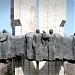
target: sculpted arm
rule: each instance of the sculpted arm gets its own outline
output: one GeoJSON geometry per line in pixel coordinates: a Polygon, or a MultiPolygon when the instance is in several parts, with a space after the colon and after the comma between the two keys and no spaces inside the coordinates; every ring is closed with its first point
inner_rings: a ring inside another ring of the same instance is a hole
{"type": "Polygon", "coordinates": [[[35,47],[35,42],[36,40],[35,35],[33,35],[33,47],[35,47]]]}

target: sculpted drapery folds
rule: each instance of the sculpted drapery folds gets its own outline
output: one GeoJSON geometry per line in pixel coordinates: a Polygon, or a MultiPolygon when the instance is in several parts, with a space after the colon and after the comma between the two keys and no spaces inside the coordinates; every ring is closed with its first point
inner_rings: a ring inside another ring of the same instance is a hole
{"type": "Polygon", "coordinates": [[[43,60],[48,60],[48,37],[45,31],[43,31],[42,36],[42,50],[43,60]]]}
{"type": "Polygon", "coordinates": [[[38,29],[37,28],[36,32],[31,32],[24,35],[17,36],[13,36],[5,30],[4,29],[1,33],[0,31],[0,60],[2,59],[6,59],[19,58],[23,58],[33,61],[31,60],[40,61],[45,61],[43,60],[48,61],[54,61],[58,59],[59,60],[65,60],[69,61],[71,60],[75,61],[75,33],[73,36],[69,37],[62,37],[62,36],[58,34],[54,34],[52,30],[49,31],[49,34],[46,34],[46,33],[44,30],[43,33],[40,33],[40,30],[38,29]]]}
{"type": "Polygon", "coordinates": [[[34,40],[33,42],[33,36],[35,33],[34,32],[30,33],[32,32],[28,33],[25,35],[26,45],[26,58],[30,60],[34,60],[34,47],[33,49],[34,42],[33,44],[34,40]]]}
{"type": "Polygon", "coordinates": [[[7,59],[11,58],[11,53],[10,55],[11,51],[11,37],[10,33],[8,33],[5,29],[1,32],[0,33],[0,46],[1,44],[0,49],[0,55],[1,57],[0,58],[2,59],[6,59],[9,58],[7,59]]]}
{"type": "Polygon", "coordinates": [[[55,57],[57,57],[56,54],[55,41],[55,34],[53,34],[53,30],[51,30],[53,29],[49,30],[48,39],[48,60],[52,60],[50,61],[55,60],[55,57]]]}
{"type": "Polygon", "coordinates": [[[34,56],[36,61],[38,61],[43,60],[42,51],[42,36],[39,29],[37,29],[36,32],[37,33],[33,35],[34,47],[34,53],[35,55],[34,56]]]}

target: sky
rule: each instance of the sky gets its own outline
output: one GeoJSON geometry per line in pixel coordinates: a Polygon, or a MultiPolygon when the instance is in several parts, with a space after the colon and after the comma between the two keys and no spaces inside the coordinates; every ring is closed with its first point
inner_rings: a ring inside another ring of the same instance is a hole
{"type": "MultiPolygon", "coordinates": [[[[11,33],[10,19],[10,0],[0,0],[0,30],[1,32],[4,28],[5,29],[11,33]]],[[[72,8],[73,10],[74,8],[73,3],[74,2],[70,2],[73,0],[67,0],[67,8],[66,6],[67,10],[67,21],[65,25],[64,30],[65,34],[70,36],[71,35],[74,33],[74,18],[72,17],[75,17],[74,11],[70,9],[72,8]],[[73,6],[73,7],[70,8],[70,6],[73,6]]],[[[38,9],[37,11],[36,15],[38,13],[38,9]]],[[[37,22],[39,21],[36,21],[37,25],[38,23],[37,22]]],[[[37,2],[38,0],[35,1],[37,2]]]]}
{"type": "Polygon", "coordinates": [[[4,28],[5,29],[11,33],[10,18],[10,0],[0,0],[0,30],[1,32],[4,28]]]}
{"type": "Polygon", "coordinates": [[[75,7],[74,9],[75,1],[73,0],[67,0],[66,3],[66,23],[64,27],[64,31],[66,35],[71,36],[69,35],[73,35],[75,30],[74,31],[75,27],[74,29],[75,25],[74,27],[75,23],[74,24],[75,17],[75,13],[74,11],[75,7]]]}

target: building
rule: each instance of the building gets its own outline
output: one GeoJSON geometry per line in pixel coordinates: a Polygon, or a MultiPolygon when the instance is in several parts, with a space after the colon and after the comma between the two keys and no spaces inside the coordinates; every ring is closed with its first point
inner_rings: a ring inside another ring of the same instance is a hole
{"type": "MultiPolygon", "coordinates": [[[[40,29],[41,33],[44,29],[48,34],[49,29],[53,29],[54,33],[58,33],[62,35],[63,37],[64,33],[64,28],[63,28],[66,22],[67,22],[66,26],[68,23],[68,16],[67,16],[69,8],[68,10],[67,8],[68,4],[67,2],[69,1],[70,4],[70,1],[68,0],[15,0],[11,0],[11,18],[12,34],[15,35],[22,35],[27,33],[28,32],[35,32],[35,31],[37,28],[40,29]]],[[[46,75],[50,73],[52,75],[53,73],[56,74],[57,72],[57,75],[64,75],[64,67],[63,69],[62,65],[60,69],[60,64],[62,64],[64,66],[63,62],[59,62],[59,61],[57,62],[46,62],[44,67],[43,67],[39,73],[40,73],[40,75],[44,74],[44,70],[46,73],[46,75]],[[49,68],[51,69],[48,69],[48,63],[50,66],[49,68]],[[54,69],[57,68],[58,68],[58,70],[54,69]]],[[[30,72],[32,72],[32,67],[30,66],[33,66],[29,63],[32,63],[33,65],[33,63],[24,59],[18,60],[20,61],[16,60],[16,63],[15,61],[17,67],[15,69],[15,75],[21,75],[19,74],[24,75],[26,72],[28,75],[32,74],[32,75],[34,74],[30,72]],[[26,64],[27,64],[26,69],[25,66],[26,64]],[[23,63],[27,63],[25,64],[23,63]],[[20,65],[17,65],[18,64],[20,65]]],[[[72,2],[73,4],[73,0],[71,0],[72,2]]],[[[34,67],[33,70],[35,71],[34,67]]],[[[73,9],[72,6],[71,8],[73,9]]]]}
{"type": "Polygon", "coordinates": [[[44,30],[47,32],[48,32],[50,28],[53,29],[54,33],[61,33],[59,34],[63,35],[63,27],[60,26],[60,25],[62,21],[62,20],[66,20],[66,0],[39,0],[39,28],[41,31],[44,30]],[[62,8],[62,9],[61,10],[61,8],[62,8]]]}
{"type": "MultiPolygon", "coordinates": [[[[63,35],[63,27],[61,26],[60,25],[64,19],[66,22],[66,0],[45,0],[46,1],[42,0],[32,0],[34,1],[28,0],[21,0],[23,1],[19,0],[12,0],[10,1],[14,1],[10,3],[12,4],[10,5],[12,5],[11,8],[12,8],[11,11],[12,9],[11,15],[15,16],[14,17],[14,18],[13,20],[16,20],[20,22],[18,24],[16,21],[15,28],[15,33],[16,31],[15,35],[19,35],[24,34],[30,31],[33,31],[31,32],[35,31],[36,28],[39,28],[41,32],[44,30],[48,33],[48,32],[50,28],[54,30],[54,33],[61,33],[59,34],[63,35]]],[[[12,20],[11,22],[11,26],[12,25],[13,22],[12,20]]],[[[11,21],[12,19],[11,17],[11,21]]]]}
{"type": "Polygon", "coordinates": [[[36,14],[35,3],[36,5],[35,0],[30,1],[32,0],[11,0],[11,16],[13,15],[14,18],[13,19],[11,18],[11,25],[14,25],[12,23],[15,23],[15,28],[14,26],[15,30],[15,35],[21,35],[31,31],[32,32],[36,31],[35,30],[36,22],[36,14]],[[30,3],[29,4],[29,2],[30,2],[30,3]]]}

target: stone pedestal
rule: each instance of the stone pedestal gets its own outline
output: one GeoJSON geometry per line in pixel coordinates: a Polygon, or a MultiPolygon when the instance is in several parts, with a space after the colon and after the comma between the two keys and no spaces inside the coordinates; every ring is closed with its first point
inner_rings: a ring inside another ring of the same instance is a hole
{"type": "Polygon", "coordinates": [[[23,65],[24,67],[24,60],[22,59],[19,60],[18,58],[16,61],[15,59],[15,75],[24,75],[23,69],[24,71],[23,65]]]}
{"type": "Polygon", "coordinates": [[[37,66],[36,62],[29,61],[25,59],[15,59],[15,64],[14,62],[15,66],[15,75],[38,75],[36,74],[41,75],[64,75],[64,62],[60,61],[49,62],[45,61],[43,62],[39,62],[39,71],[38,72],[40,73],[37,73],[37,66]],[[34,63],[35,63],[35,64],[34,65],[34,63]],[[42,64],[42,65],[41,66],[41,64],[42,64]]]}
{"type": "Polygon", "coordinates": [[[14,64],[15,68],[14,66],[15,72],[14,74],[17,75],[36,75],[36,70],[32,62],[27,60],[28,59],[15,59],[14,64]]]}
{"type": "Polygon", "coordinates": [[[65,75],[64,68],[64,62],[62,66],[61,67],[61,71],[60,69],[59,75],[65,75]]]}

